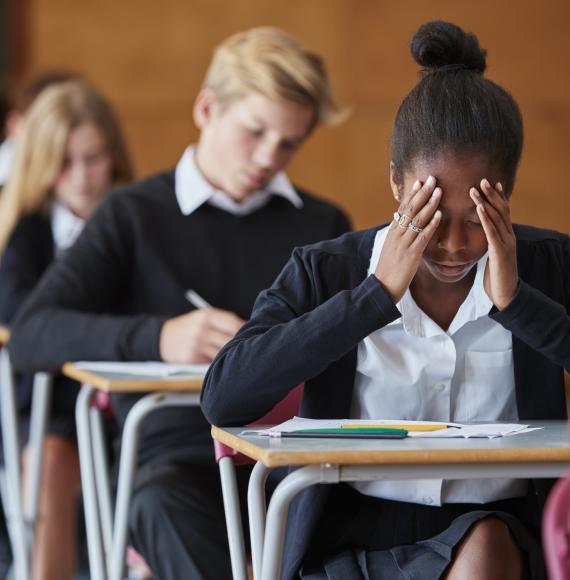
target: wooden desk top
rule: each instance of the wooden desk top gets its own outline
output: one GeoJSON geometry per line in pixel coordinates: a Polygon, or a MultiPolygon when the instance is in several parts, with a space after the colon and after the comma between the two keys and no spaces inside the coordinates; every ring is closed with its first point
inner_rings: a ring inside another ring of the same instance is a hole
{"type": "Polygon", "coordinates": [[[10,337],[10,333],[9,329],[3,326],[0,326],[0,346],[2,346],[8,343],[10,337]]]}
{"type": "Polygon", "coordinates": [[[78,368],[72,363],[65,363],[62,369],[63,374],[82,383],[90,384],[97,389],[105,392],[114,393],[143,392],[200,392],[204,377],[200,376],[183,377],[185,376],[174,376],[161,378],[108,372],[95,372],[78,368]]]}
{"type": "Polygon", "coordinates": [[[220,442],[269,467],[300,465],[331,464],[356,465],[446,463],[553,462],[570,462],[570,421],[528,421],[522,423],[544,428],[529,433],[493,439],[449,439],[409,438],[397,440],[383,439],[343,439],[275,438],[237,435],[245,428],[224,428],[212,427],[212,436],[220,442]]]}

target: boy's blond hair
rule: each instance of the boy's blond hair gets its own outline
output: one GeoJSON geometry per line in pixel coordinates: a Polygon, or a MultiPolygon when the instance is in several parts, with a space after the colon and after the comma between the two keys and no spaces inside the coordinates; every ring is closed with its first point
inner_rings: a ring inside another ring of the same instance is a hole
{"type": "Polygon", "coordinates": [[[252,93],[257,93],[273,100],[283,100],[315,107],[315,123],[336,124],[344,119],[346,112],[335,103],[323,60],[316,54],[308,51],[290,35],[276,28],[270,27],[258,27],[230,36],[217,47],[205,78],[203,88],[212,89],[223,105],[252,93]]]}

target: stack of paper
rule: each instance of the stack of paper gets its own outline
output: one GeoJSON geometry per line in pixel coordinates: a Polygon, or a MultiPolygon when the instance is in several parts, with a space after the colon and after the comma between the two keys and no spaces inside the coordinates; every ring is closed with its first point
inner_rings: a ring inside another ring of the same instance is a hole
{"type": "Polygon", "coordinates": [[[176,376],[203,376],[207,372],[209,365],[205,364],[183,365],[179,365],[157,362],[101,362],[82,361],[74,363],[76,367],[87,371],[109,373],[114,373],[153,378],[162,378],[176,376]]]}
{"type": "Polygon", "coordinates": [[[372,428],[401,429],[408,431],[407,437],[442,438],[495,438],[535,430],[527,425],[519,424],[494,423],[490,424],[475,424],[445,423],[429,421],[379,420],[336,419],[332,420],[305,419],[298,417],[294,418],[268,429],[243,431],[240,435],[250,435],[278,437],[285,433],[301,432],[305,433],[309,430],[338,429],[345,428],[348,434],[351,430],[368,430],[372,428]]]}

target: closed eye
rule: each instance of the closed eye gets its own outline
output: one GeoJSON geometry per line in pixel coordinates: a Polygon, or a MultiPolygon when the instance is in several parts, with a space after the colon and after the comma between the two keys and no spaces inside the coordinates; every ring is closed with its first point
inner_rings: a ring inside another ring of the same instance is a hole
{"type": "Polygon", "coordinates": [[[281,147],[286,150],[293,151],[294,151],[299,148],[300,143],[296,141],[284,141],[281,143],[281,147]]]}
{"type": "Polygon", "coordinates": [[[264,133],[262,129],[258,128],[247,128],[248,133],[252,136],[255,137],[261,137],[263,134],[264,133]]]}

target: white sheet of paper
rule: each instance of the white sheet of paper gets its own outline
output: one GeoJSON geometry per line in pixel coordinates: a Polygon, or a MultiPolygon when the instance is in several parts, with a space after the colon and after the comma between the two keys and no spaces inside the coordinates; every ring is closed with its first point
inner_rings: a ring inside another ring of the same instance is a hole
{"type": "Polygon", "coordinates": [[[204,376],[210,365],[205,364],[181,365],[149,361],[147,362],[104,362],[80,361],[74,363],[76,367],[85,370],[95,372],[105,372],[148,377],[151,378],[162,378],[174,376],[204,376]]]}
{"type": "MultiPolygon", "coordinates": [[[[257,430],[253,429],[244,430],[240,435],[253,435],[275,437],[279,437],[281,433],[306,429],[339,428],[348,423],[360,425],[364,428],[368,425],[384,425],[388,427],[392,424],[402,425],[409,424],[437,424],[443,422],[431,421],[379,420],[375,419],[362,420],[354,419],[338,419],[324,420],[295,417],[285,422],[268,429],[257,430]]],[[[412,431],[408,432],[408,437],[439,438],[494,438],[528,431],[529,425],[496,423],[490,424],[464,425],[466,424],[445,422],[451,428],[434,431],[412,431]]]]}

